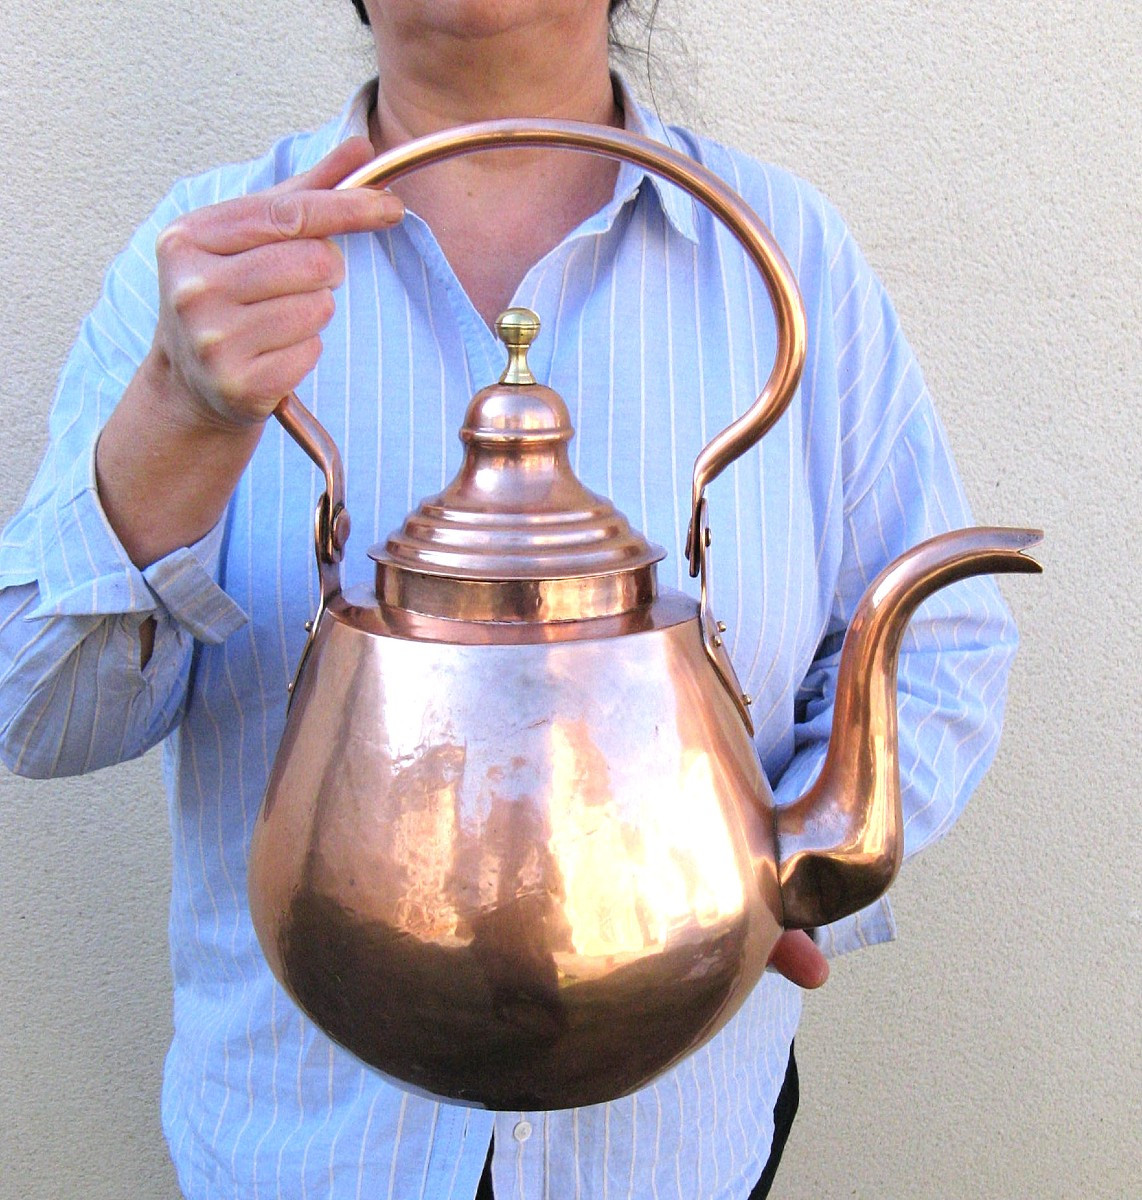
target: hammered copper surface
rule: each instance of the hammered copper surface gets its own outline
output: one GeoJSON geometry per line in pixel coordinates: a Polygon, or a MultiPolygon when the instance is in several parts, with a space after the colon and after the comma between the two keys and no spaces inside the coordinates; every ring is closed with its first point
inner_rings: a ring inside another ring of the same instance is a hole
{"type": "Polygon", "coordinates": [[[662,627],[618,638],[533,644],[459,645],[377,636],[356,627],[351,604],[338,600],[327,611],[294,703],[250,851],[250,882],[253,919],[272,967],[302,1008],[334,1039],[394,1080],[456,1101],[495,1108],[542,1109],[597,1103],[637,1088],[705,1040],[731,1016],[757,981],[780,927],[769,793],[757,759],[729,698],[712,688],[692,603],[666,602],[662,627]]]}

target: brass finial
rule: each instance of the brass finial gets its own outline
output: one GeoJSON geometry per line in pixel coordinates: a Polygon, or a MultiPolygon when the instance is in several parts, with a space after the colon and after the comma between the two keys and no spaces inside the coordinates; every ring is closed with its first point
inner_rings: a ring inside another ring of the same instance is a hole
{"type": "Polygon", "coordinates": [[[540,320],[537,314],[527,308],[513,307],[501,313],[495,323],[496,333],[508,349],[509,361],[499,381],[504,384],[521,385],[533,385],[537,382],[527,363],[527,351],[540,330],[540,320]]]}

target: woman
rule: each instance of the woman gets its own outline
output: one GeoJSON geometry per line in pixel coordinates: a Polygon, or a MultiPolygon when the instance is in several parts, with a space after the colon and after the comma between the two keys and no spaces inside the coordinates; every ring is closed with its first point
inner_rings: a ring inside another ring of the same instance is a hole
{"type": "MultiPolygon", "coordinates": [[[[458,464],[457,429],[471,393],[501,370],[490,322],[513,301],[537,309],[546,323],[531,365],[573,408],[576,470],[670,552],[677,586],[691,587],[683,567],[686,468],[700,445],[754,397],[770,366],[774,330],[762,287],[734,242],[680,194],[631,167],[568,152],[502,152],[455,160],[401,181],[393,196],[328,189],[374,154],[421,134],[484,117],[531,115],[620,125],[685,149],[731,182],[776,233],[806,295],[810,352],[804,382],[789,415],[711,494],[717,604],[744,687],[755,696],[759,748],[780,800],[798,795],[822,761],[839,641],[857,597],[882,563],[929,533],[971,521],[937,420],[888,300],[835,213],[804,183],[680,130],[666,130],[610,77],[607,0],[362,0],[375,40],[378,76],[323,130],[282,140],[265,158],[179,184],[117,261],[62,375],[49,453],[24,508],[6,531],[0,567],[1,708],[6,762],[29,775],[75,773],[134,756],[164,738],[175,856],[171,921],[176,1027],[163,1085],[164,1128],[187,1196],[469,1197],[492,1182],[497,1196],[747,1197],[764,1195],[781,1149],[774,1118],[792,1119],[791,1045],[803,987],[822,983],[827,969],[809,940],[792,935],[742,1011],[711,1044],[632,1098],[578,1112],[489,1114],[440,1105],[394,1090],[333,1046],[299,1015],[270,977],[249,924],[244,874],[249,835],[284,719],[285,688],[316,601],[308,537],[318,484],[296,449],[266,417],[293,387],[333,433],[345,456],[357,547],[383,537],[421,496],[439,489],[458,464]],[[490,1178],[479,1182],[495,1132],[490,1178]]],[[[901,755],[911,852],[952,821],[993,754],[1013,633],[992,585],[976,580],[942,594],[915,623],[902,660],[901,755]]],[[[892,935],[884,905],[822,935],[833,953],[892,935]]]]}

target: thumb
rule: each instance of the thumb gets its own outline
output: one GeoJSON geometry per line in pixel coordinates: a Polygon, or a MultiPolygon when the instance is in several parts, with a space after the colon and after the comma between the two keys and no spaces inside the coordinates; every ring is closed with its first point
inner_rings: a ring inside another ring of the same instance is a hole
{"type": "Polygon", "coordinates": [[[350,174],[376,157],[376,153],[369,139],[359,135],[341,143],[309,170],[282,182],[275,190],[286,192],[329,189],[334,187],[350,174]]]}
{"type": "Polygon", "coordinates": [[[810,989],[820,987],[826,982],[829,972],[828,962],[808,934],[802,930],[785,931],[779,938],[770,955],[769,966],[798,986],[810,989]]]}

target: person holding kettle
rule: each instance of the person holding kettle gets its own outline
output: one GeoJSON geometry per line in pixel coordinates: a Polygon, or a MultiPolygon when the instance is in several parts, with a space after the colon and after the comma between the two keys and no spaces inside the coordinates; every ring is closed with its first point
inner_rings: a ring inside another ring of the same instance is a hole
{"type": "MultiPolygon", "coordinates": [[[[792,1047],[804,988],[824,983],[828,963],[807,934],[785,934],[762,981],[730,1025],[692,1056],[633,1096],[591,1108],[544,1113],[478,1112],[398,1090],[334,1045],[295,1009],[270,975],[251,927],[244,876],[250,834],[285,717],[286,689],[316,598],[307,538],[318,487],[269,413],[294,388],[342,446],[358,536],[375,542],[455,472],[461,450],[454,436],[473,391],[499,375],[503,356],[490,329],[501,309],[522,304],[546,316],[531,366],[575,405],[575,470],[667,549],[676,587],[691,589],[683,548],[688,517],[681,464],[753,400],[772,360],[773,323],[760,281],[728,234],[678,190],[628,163],[540,150],[458,158],[402,180],[389,192],[330,189],[381,151],[450,126],[493,117],[534,116],[623,127],[690,154],[732,184],[769,225],[796,273],[809,320],[809,357],[798,398],[758,451],[736,466],[713,515],[719,612],[726,614],[735,668],[753,699],[758,748],[779,802],[799,795],[822,764],[841,637],[864,586],[900,550],[971,519],[941,426],[890,302],[836,212],[805,182],[661,120],[637,103],[609,65],[609,22],[624,0],[352,0],[375,39],[377,73],[324,128],[280,139],[263,158],[178,183],[118,258],[65,366],[53,411],[51,444],[27,500],[0,542],[0,749],[12,770],[42,777],[90,771],[163,743],[175,861],[170,917],[176,1013],[163,1090],[163,1126],[187,1197],[629,1197],[743,1199],[767,1195],[797,1103],[792,1047]]],[[[910,854],[940,834],[958,814],[995,750],[1015,630],[993,584],[977,578],[944,593],[916,621],[901,658],[901,770],[910,854]]],[[[818,934],[829,955],[893,936],[885,902],[818,934]]]]}

